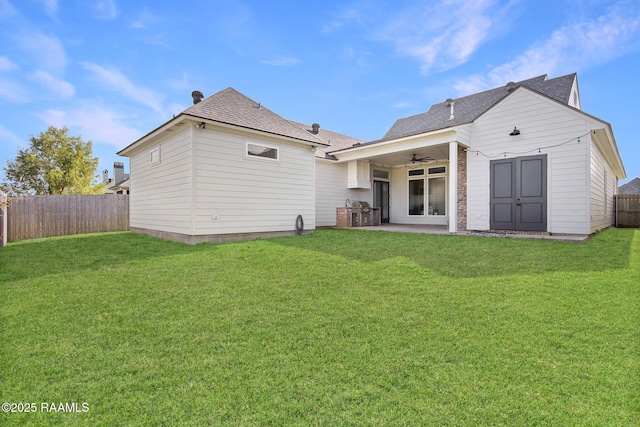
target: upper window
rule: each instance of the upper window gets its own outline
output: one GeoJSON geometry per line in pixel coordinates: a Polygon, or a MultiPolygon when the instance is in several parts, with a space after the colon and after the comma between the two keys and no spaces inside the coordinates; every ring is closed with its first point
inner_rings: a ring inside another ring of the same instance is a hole
{"type": "Polygon", "coordinates": [[[412,169],[414,170],[409,170],[408,173],[409,176],[420,176],[424,175],[424,169],[412,169]]]}
{"type": "Polygon", "coordinates": [[[157,148],[152,149],[150,153],[150,163],[153,164],[151,165],[160,163],[160,147],[155,147],[157,148]]]}
{"type": "Polygon", "coordinates": [[[278,148],[252,143],[247,143],[247,150],[246,152],[247,156],[252,157],[263,158],[267,159],[278,160],[279,156],[279,152],[278,148]]]}
{"type": "Polygon", "coordinates": [[[374,169],[373,172],[373,176],[374,178],[389,179],[389,172],[387,171],[374,169]]]}

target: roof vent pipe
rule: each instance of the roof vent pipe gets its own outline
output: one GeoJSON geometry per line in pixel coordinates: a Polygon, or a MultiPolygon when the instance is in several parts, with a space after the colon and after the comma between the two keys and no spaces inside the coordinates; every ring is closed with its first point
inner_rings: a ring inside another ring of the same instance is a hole
{"type": "Polygon", "coordinates": [[[448,120],[450,120],[454,119],[454,105],[455,103],[453,99],[449,98],[444,102],[446,102],[446,106],[450,108],[450,116],[448,120]]]}
{"type": "Polygon", "coordinates": [[[508,82],[506,86],[508,92],[513,92],[511,91],[515,90],[516,86],[514,82],[508,82]]]}
{"type": "Polygon", "coordinates": [[[197,91],[193,91],[191,95],[193,100],[193,103],[194,105],[200,102],[204,97],[203,93],[199,91],[195,90],[197,91]]]}
{"type": "Polygon", "coordinates": [[[312,126],[312,133],[317,135],[319,132],[320,125],[317,123],[313,123],[312,126]]]}

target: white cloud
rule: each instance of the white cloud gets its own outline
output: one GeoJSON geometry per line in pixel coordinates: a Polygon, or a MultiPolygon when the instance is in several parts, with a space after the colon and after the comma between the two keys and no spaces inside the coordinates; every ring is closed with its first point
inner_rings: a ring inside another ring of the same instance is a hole
{"type": "Polygon", "coordinates": [[[110,110],[97,105],[85,105],[79,108],[67,111],[51,109],[44,112],[40,117],[47,125],[52,125],[58,127],[66,126],[69,128],[77,129],[85,141],[90,139],[92,142],[105,143],[120,148],[124,147],[139,138],[142,134],[139,130],[128,127],[123,121],[124,118],[110,110]]]}
{"type": "Polygon", "coordinates": [[[402,101],[401,101],[392,105],[392,108],[396,109],[400,109],[407,108],[412,106],[410,103],[402,101]]]}
{"type": "Polygon", "coordinates": [[[4,140],[2,141],[7,142],[15,143],[16,145],[20,143],[21,142],[17,135],[7,129],[1,124],[0,125],[0,140],[4,140]]]}
{"type": "Polygon", "coordinates": [[[28,98],[27,91],[22,85],[12,80],[8,79],[4,79],[0,78],[0,98],[3,98],[11,102],[18,103],[24,103],[28,102],[28,98]]]}
{"type": "Polygon", "coordinates": [[[421,63],[421,71],[428,73],[433,70],[440,71],[450,69],[466,62],[481,45],[495,35],[497,26],[501,26],[502,19],[510,7],[510,3],[500,4],[495,0],[452,0],[444,2],[429,3],[417,2],[396,12],[375,37],[393,45],[397,53],[415,58],[421,63]]]}
{"type": "Polygon", "coordinates": [[[131,82],[127,77],[118,70],[105,68],[90,62],[84,62],[80,64],[86,69],[91,72],[97,77],[99,81],[106,89],[118,92],[128,98],[152,109],[161,115],[165,115],[162,105],[165,96],[146,88],[140,87],[131,82]]]}
{"type": "Polygon", "coordinates": [[[15,16],[17,12],[16,11],[16,10],[11,3],[7,0],[0,0],[0,19],[11,18],[15,16]]]}
{"type": "Polygon", "coordinates": [[[358,26],[363,26],[372,19],[372,11],[370,8],[373,6],[368,3],[357,2],[357,3],[349,5],[342,5],[338,10],[333,13],[331,17],[323,27],[323,31],[326,33],[336,31],[344,27],[355,25],[358,26]]]}
{"type": "Polygon", "coordinates": [[[115,20],[119,13],[117,6],[114,0],[98,0],[92,5],[99,19],[107,21],[115,20]]]}
{"type": "Polygon", "coordinates": [[[30,76],[30,78],[45,87],[58,96],[64,98],[68,98],[73,96],[75,92],[73,85],[63,80],[56,78],[50,74],[42,70],[38,70],[30,76]]]}
{"type": "Polygon", "coordinates": [[[55,17],[58,11],[58,0],[42,0],[42,2],[45,8],[45,12],[51,17],[55,17]]]}
{"type": "Polygon", "coordinates": [[[39,32],[35,31],[33,32],[25,32],[16,37],[18,44],[24,52],[30,55],[40,67],[45,69],[49,72],[56,74],[62,73],[68,63],[67,56],[64,47],[58,38],[47,36],[39,32]]]}
{"type": "Polygon", "coordinates": [[[149,34],[145,35],[141,38],[144,43],[155,46],[165,47],[169,47],[170,45],[166,40],[168,35],[167,31],[154,34],[149,34]]]}
{"type": "Polygon", "coordinates": [[[7,58],[3,56],[0,56],[0,71],[4,71],[3,72],[16,70],[18,67],[17,65],[7,58]]]}
{"type": "Polygon", "coordinates": [[[189,81],[189,76],[187,72],[183,72],[181,79],[169,82],[169,86],[173,89],[180,92],[189,90],[192,86],[192,85],[189,81]]]}
{"type": "Polygon", "coordinates": [[[130,26],[135,29],[146,29],[156,21],[157,17],[146,8],[143,9],[138,18],[131,21],[130,26]]]}
{"type": "Polygon", "coordinates": [[[631,52],[640,51],[640,6],[631,7],[630,3],[620,2],[611,9],[607,14],[558,29],[545,40],[534,44],[524,53],[511,61],[494,68],[485,75],[475,75],[457,82],[454,86],[462,95],[505,84],[510,81],[518,81],[544,74],[570,73],[608,62],[631,52]]]}
{"type": "Polygon", "coordinates": [[[275,66],[280,66],[285,67],[294,66],[300,63],[302,61],[298,58],[283,56],[279,56],[272,59],[260,61],[264,64],[275,66]]]}

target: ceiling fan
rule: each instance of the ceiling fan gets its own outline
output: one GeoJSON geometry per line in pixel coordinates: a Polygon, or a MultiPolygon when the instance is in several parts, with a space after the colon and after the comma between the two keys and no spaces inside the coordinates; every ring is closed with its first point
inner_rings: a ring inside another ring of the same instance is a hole
{"type": "Polygon", "coordinates": [[[421,157],[417,157],[416,153],[412,154],[411,162],[413,163],[426,161],[430,160],[434,160],[433,158],[429,156],[421,157]]]}

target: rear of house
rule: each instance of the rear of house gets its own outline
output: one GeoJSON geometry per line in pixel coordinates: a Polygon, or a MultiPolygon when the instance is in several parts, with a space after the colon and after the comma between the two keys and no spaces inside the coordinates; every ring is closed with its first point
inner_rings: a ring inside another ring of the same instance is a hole
{"type": "Polygon", "coordinates": [[[337,226],[337,218],[356,201],[364,201],[374,207],[382,223],[438,226],[452,233],[469,230],[588,235],[614,224],[613,197],[625,173],[610,124],[581,110],[576,74],[551,79],[541,76],[433,105],[427,112],[398,119],[382,139],[368,142],[285,119],[229,87],[203,101],[201,92],[194,91],[194,105],[117,154],[131,158],[131,230],[187,242],[220,241],[293,234],[301,218],[307,233],[319,226],[337,226]]]}

